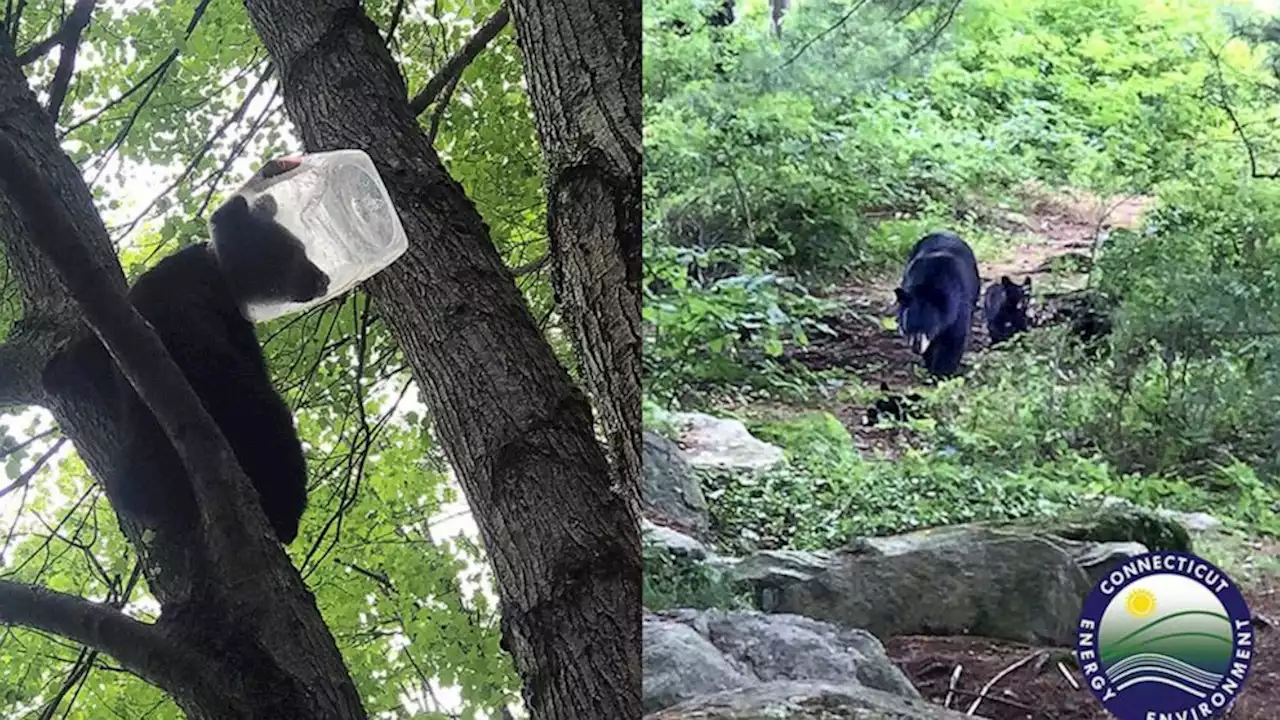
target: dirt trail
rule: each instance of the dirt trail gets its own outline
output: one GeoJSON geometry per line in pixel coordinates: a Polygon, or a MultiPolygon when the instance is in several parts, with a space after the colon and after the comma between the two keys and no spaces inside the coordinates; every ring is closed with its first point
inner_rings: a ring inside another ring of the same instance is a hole
{"type": "MultiPolygon", "coordinates": [[[[1100,228],[1136,228],[1144,211],[1151,206],[1153,199],[1141,196],[1103,200],[1083,192],[1040,193],[1028,194],[1028,215],[991,211],[989,223],[1022,239],[1010,257],[979,262],[979,271],[984,286],[1006,274],[1019,283],[1027,276],[1033,277],[1033,296],[1047,286],[1061,287],[1070,277],[1049,271],[1053,259],[1075,254],[1086,264],[1100,228]]],[[[832,297],[845,308],[841,315],[829,322],[836,335],[816,338],[811,346],[791,352],[790,357],[815,370],[839,367],[851,371],[872,388],[884,383],[894,392],[904,392],[924,382],[918,359],[895,331],[880,326],[879,320],[894,314],[893,290],[898,278],[892,277],[877,282],[842,288],[832,297]]],[[[866,407],[846,404],[832,410],[850,430],[860,451],[895,455],[901,431],[865,426],[866,407]]],[[[966,359],[986,350],[990,342],[981,311],[975,313],[966,359]]]]}
{"type": "Polygon", "coordinates": [[[1003,274],[1019,280],[1023,277],[1045,275],[1048,271],[1047,264],[1055,258],[1073,254],[1088,258],[1099,230],[1113,228],[1137,229],[1142,215],[1152,204],[1152,198],[1141,196],[1121,197],[1104,200],[1086,193],[1077,192],[1039,196],[1030,202],[1030,215],[1023,217],[1006,214],[995,218],[997,226],[1027,238],[1018,246],[1012,258],[999,261],[980,263],[979,270],[984,283],[996,280],[1003,274]]]}

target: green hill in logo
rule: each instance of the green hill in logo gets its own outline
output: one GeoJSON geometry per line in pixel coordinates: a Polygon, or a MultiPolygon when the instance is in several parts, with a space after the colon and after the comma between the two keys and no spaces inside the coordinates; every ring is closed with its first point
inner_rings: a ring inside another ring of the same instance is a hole
{"type": "Polygon", "coordinates": [[[1154,683],[1175,687],[1196,696],[1212,691],[1229,669],[1233,650],[1232,623],[1225,609],[1212,591],[1191,578],[1163,573],[1130,584],[1113,599],[1103,616],[1099,629],[1099,656],[1110,684],[1118,691],[1137,684],[1154,683]]]}

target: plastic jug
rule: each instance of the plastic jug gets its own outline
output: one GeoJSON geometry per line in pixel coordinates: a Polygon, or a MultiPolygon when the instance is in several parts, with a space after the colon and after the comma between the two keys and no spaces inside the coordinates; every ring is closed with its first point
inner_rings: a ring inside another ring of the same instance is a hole
{"type": "Polygon", "coordinates": [[[361,150],[341,150],[275,159],[269,162],[234,193],[245,198],[251,207],[258,205],[265,195],[270,195],[266,204],[275,206],[274,220],[295,235],[303,245],[308,260],[330,277],[325,295],[304,302],[278,301],[251,303],[244,310],[253,322],[261,322],[316,306],[341,295],[389,265],[407,249],[407,237],[382,180],[368,155],[361,150]]]}

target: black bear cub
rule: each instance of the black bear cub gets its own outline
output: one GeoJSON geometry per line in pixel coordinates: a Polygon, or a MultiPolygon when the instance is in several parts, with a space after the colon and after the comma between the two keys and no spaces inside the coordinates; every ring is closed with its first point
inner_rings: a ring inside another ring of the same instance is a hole
{"type": "Polygon", "coordinates": [[[881,395],[867,411],[865,424],[869,426],[876,426],[883,417],[898,422],[905,422],[914,417],[923,399],[918,393],[900,393],[892,391],[887,383],[882,381],[879,387],[881,395]]]}
{"type": "Polygon", "coordinates": [[[949,232],[937,232],[924,236],[911,250],[900,286],[895,291],[898,306],[897,319],[900,332],[910,340],[912,351],[922,355],[925,367],[934,375],[949,376],[957,373],[967,343],[972,316],[977,304],[980,283],[976,259],[970,247],[958,236],[949,232]]]}
{"type": "MultiPolygon", "coordinates": [[[[300,241],[274,220],[274,205],[268,196],[251,208],[242,196],[234,196],[211,216],[212,243],[193,244],[173,254],[142,275],[128,292],[129,301],[151,325],[226,438],[244,472],[257,490],[264,513],[282,544],[294,541],[306,503],[306,464],[290,410],[273,387],[253,325],[244,315],[244,306],[251,301],[288,300],[302,303],[326,293],[329,277],[309,262],[300,241]]],[[[43,378],[50,390],[78,378],[108,386],[102,396],[115,398],[124,438],[111,466],[122,510],[147,526],[182,530],[196,522],[194,496],[179,457],[151,412],[94,336],[76,343],[50,363],[43,378]]]]}
{"type": "Polygon", "coordinates": [[[1007,276],[1001,276],[1000,280],[988,287],[984,294],[984,313],[992,345],[1005,341],[1017,333],[1026,331],[1031,327],[1028,315],[1031,287],[1031,280],[1028,276],[1021,285],[1016,284],[1007,276]]]}
{"type": "Polygon", "coordinates": [[[212,248],[222,274],[226,279],[232,295],[241,306],[257,302],[282,301],[305,302],[323,295],[328,289],[329,277],[310,262],[300,241],[273,219],[277,208],[273,197],[265,194],[256,199],[252,209],[242,196],[234,195],[215,211],[210,218],[213,239],[212,248]]]}

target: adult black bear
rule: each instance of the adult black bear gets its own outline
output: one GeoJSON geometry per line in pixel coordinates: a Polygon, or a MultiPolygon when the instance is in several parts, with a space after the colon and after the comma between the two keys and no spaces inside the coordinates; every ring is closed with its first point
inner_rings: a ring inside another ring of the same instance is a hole
{"type": "Polygon", "coordinates": [[[900,287],[895,290],[898,304],[898,326],[901,333],[910,340],[912,351],[923,355],[924,364],[931,373],[940,376],[949,376],[957,372],[966,346],[972,315],[977,303],[980,283],[975,256],[969,246],[958,236],[949,232],[935,232],[923,237],[911,250],[900,287]]]}
{"type": "MultiPolygon", "coordinates": [[[[284,300],[303,302],[325,294],[329,277],[309,262],[299,240],[273,220],[275,207],[268,197],[251,209],[243,197],[234,196],[211,216],[212,242],[189,246],[167,257],[141,276],[129,291],[129,300],[153,328],[228,441],[241,467],[258,492],[264,512],[281,543],[289,544],[295,538],[306,503],[306,465],[291,413],[273,386],[252,323],[244,316],[244,305],[251,301],[284,300]]],[[[111,465],[121,510],[149,527],[188,528],[196,521],[194,497],[180,459],[151,412],[116,367],[96,337],[91,336],[70,347],[47,366],[43,381],[50,390],[77,381],[110,385],[103,395],[115,398],[123,429],[123,442],[111,465]]]]}
{"type": "Polygon", "coordinates": [[[984,313],[992,345],[1005,341],[1016,333],[1028,331],[1030,324],[1028,314],[1031,286],[1030,276],[1020,285],[1016,284],[1007,276],[1001,276],[1000,280],[988,287],[984,294],[984,313]]]}

